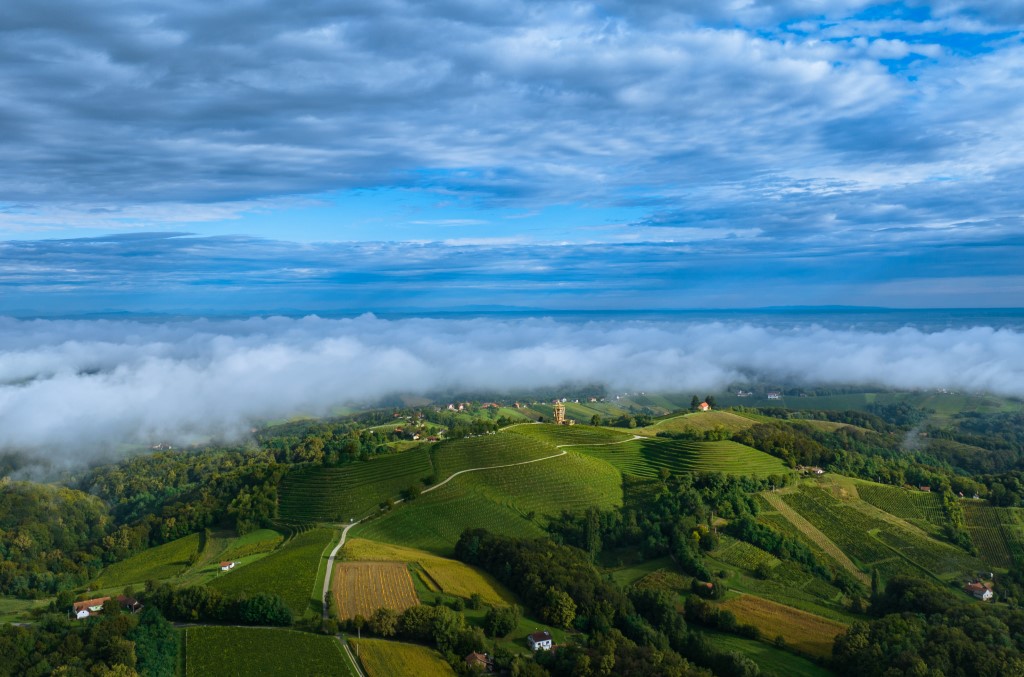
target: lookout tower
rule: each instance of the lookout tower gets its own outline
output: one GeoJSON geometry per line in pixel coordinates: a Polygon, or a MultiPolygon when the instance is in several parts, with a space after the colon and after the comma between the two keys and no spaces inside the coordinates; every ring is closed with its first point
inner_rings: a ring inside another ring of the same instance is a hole
{"type": "Polygon", "coordinates": [[[553,422],[557,425],[565,425],[565,405],[556,399],[553,406],[553,422]]]}

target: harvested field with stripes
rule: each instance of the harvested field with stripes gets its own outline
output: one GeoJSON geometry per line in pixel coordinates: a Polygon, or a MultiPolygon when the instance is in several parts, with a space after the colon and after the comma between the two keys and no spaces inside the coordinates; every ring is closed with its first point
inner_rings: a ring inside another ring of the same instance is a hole
{"type": "Polygon", "coordinates": [[[846,625],[829,619],[752,595],[742,595],[729,600],[721,605],[722,609],[731,611],[741,624],[749,624],[759,628],[763,636],[769,640],[781,635],[788,644],[801,651],[814,656],[829,657],[835,637],[847,629],[846,625]]]}
{"type": "Polygon", "coordinates": [[[336,564],[331,589],[339,619],[346,619],[361,615],[368,619],[377,608],[386,607],[399,612],[418,604],[419,600],[406,564],[401,562],[342,562],[336,564]]]}

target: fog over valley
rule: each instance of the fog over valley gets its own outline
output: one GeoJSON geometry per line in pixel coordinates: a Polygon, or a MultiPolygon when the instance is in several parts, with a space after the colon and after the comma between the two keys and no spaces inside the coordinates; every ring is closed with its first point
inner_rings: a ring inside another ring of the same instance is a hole
{"type": "Polygon", "coordinates": [[[713,392],[734,383],[759,382],[810,385],[847,384],[902,389],[950,389],[1024,397],[1024,332],[981,327],[927,331],[906,327],[886,331],[828,328],[808,323],[784,328],[741,322],[604,320],[581,323],[554,319],[386,319],[365,315],[351,319],[269,318],[151,322],[92,320],[0,320],[0,449],[25,453],[61,465],[77,465],[107,454],[120,443],[148,444],[166,440],[241,439],[256,422],[296,415],[325,415],[341,404],[368,404],[390,395],[446,391],[505,392],[570,384],[604,384],[610,391],[713,392]]]}

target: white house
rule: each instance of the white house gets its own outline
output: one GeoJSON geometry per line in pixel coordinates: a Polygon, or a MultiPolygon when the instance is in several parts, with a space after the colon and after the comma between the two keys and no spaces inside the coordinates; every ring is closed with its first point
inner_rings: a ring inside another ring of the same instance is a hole
{"type": "Polygon", "coordinates": [[[101,612],[104,606],[104,603],[110,600],[109,596],[105,597],[79,601],[73,603],[73,610],[78,620],[86,618],[93,614],[101,612]]]}
{"type": "Polygon", "coordinates": [[[527,642],[531,651],[546,650],[552,650],[552,635],[547,631],[538,631],[527,636],[527,642]]]}
{"type": "Polygon", "coordinates": [[[772,400],[781,400],[782,396],[781,392],[773,391],[767,393],[767,399],[772,400]]]}
{"type": "Polygon", "coordinates": [[[229,571],[235,567],[235,562],[231,561],[220,561],[220,567],[221,571],[229,571]]]}
{"type": "Polygon", "coordinates": [[[980,600],[985,601],[991,600],[993,596],[992,590],[980,582],[973,582],[965,586],[965,591],[980,600]]]}

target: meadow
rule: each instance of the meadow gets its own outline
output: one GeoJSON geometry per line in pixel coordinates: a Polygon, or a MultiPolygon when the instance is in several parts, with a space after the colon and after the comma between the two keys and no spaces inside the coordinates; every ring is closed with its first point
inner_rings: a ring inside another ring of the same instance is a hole
{"type": "Polygon", "coordinates": [[[781,635],[788,645],[811,656],[829,657],[835,636],[845,631],[846,625],[829,619],[752,595],[743,594],[732,598],[721,604],[721,608],[731,611],[740,623],[753,625],[761,631],[762,636],[771,641],[781,635]]]}
{"type": "Polygon", "coordinates": [[[373,639],[355,639],[349,638],[349,642],[368,677],[453,677],[455,673],[438,652],[423,646],[392,641],[373,639]]]}
{"type": "Polygon", "coordinates": [[[283,629],[212,626],[194,626],[185,629],[186,677],[207,677],[213,675],[220,677],[248,677],[252,675],[279,675],[283,676],[302,675],[332,677],[358,677],[337,638],[283,629]]]}
{"type": "Polygon", "coordinates": [[[144,583],[149,580],[167,580],[180,574],[196,560],[202,541],[202,534],[196,533],[143,551],[125,560],[112,564],[104,569],[92,585],[97,588],[118,588],[133,584],[144,583]]]}
{"type": "Polygon", "coordinates": [[[704,631],[704,634],[715,648],[724,652],[738,652],[755,660],[761,669],[761,675],[765,677],[829,677],[832,673],[811,661],[764,642],[753,640],[715,631],[704,631]]]}
{"type": "Polygon", "coordinates": [[[298,534],[268,556],[229,572],[219,574],[209,585],[228,595],[266,593],[279,595],[297,619],[307,613],[319,613],[322,603],[320,591],[314,589],[322,559],[326,559],[325,549],[337,539],[337,531],[327,528],[316,528],[298,534]]]}
{"type": "Polygon", "coordinates": [[[599,460],[569,452],[562,456],[519,467],[477,471],[460,475],[447,484],[364,524],[355,527],[351,535],[378,541],[400,544],[441,555],[450,555],[459,536],[468,527],[486,528],[495,533],[525,537],[543,537],[547,517],[559,514],[562,509],[580,509],[595,506],[608,509],[622,504],[621,477],[615,469],[599,460]]]}
{"type": "Polygon", "coordinates": [[[407,565],[402,562],[346,562],[336,563],[331,588],[337,614],[340,619],[348,619],[360,615],[368,619],[376,609],[383,607],[392,609],[400,613],[409,607],[416,606],[419,602],[407,565]]]}
{"type": "Polygon", "coordinates": [[[731,441],[702,442],[649,438],[608,445],[589,445],[572,447],[573,451],[583,453],[611,464],[622,472],[644,478],[655,478],[663,468],[675,473],[684,472],[720,472],[725,474],[766,476],[773,474],[784,474],[792,472],[781,460],[747,446],[731,441]]]}

